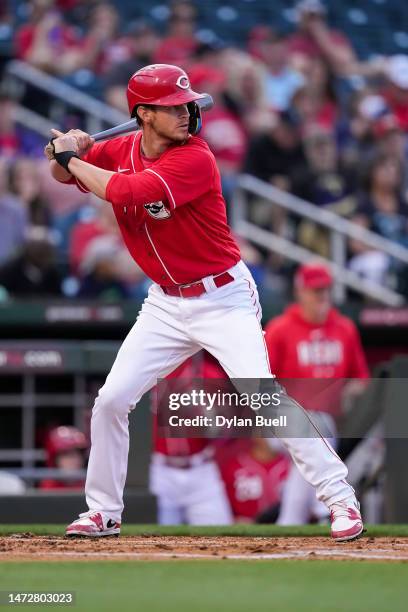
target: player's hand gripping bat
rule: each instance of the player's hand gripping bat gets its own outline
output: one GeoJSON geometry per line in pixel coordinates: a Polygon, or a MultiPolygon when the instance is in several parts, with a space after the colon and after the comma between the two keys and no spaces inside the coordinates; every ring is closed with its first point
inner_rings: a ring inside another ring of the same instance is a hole
{"type": "MultiPolygon", "coordinates": [[[[135,117],[128,121],[111,128],[96,133],[91,136],[96,142],[116,137],[139,129],[139,126],[135,117]]],[[[198,114],[190,113],[190,118],[191,128],[189,131],[194,133],[198,132],[201,125],[201,111],[205,111],[209,110],[213,107],[214,103],[211,95],[205,93],[205,97],[198,100],[194,103],[198,106],[198,114]]],[[[52,142],[53,138],[45,147],[44,152],[49,160],[54,159],[54,147],[52,142]]]]}

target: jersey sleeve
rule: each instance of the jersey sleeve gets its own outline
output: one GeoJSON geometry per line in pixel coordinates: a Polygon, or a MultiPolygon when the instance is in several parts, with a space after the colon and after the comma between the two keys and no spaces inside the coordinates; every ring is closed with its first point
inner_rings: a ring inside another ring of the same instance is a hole
{"type": "Polygon", "coordinates": [[[192,201],[208,192],[212,187],[214,183],[215,166],[210,154],[204,150],[196,148],[189,150],[179,147],[152,167],[132,175],[114,174],[108,183],[106,191],[106,199],[114,205],[119,205],[125,202],[137,206],[141,206],[148,203],[159,201],[166,201],[172,209],[192,201]]]}
{"type": "Polygon", "coordinates": [[[172,208],[186,204],[198,198],[206,193],[213,187],[216,169],[214,160],[209,151],[196,147],[188,148],[178,147],[152,168],[147,169],[146,171],[156,176],[158,180],[162,183],[166,191],[167,198],[172,208]]]}
{"type": "Polygon", "coordinates": [[[349,355],[350,353],[349,377],[364,379],[370,376],[368,367],[358,331],[354,324],[350,320],[350,336],[349,355]]]}

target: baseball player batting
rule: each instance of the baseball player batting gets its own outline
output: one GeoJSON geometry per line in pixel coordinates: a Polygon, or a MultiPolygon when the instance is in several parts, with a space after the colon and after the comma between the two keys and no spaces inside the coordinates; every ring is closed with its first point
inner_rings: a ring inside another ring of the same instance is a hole
{"type": "MultiPolygon", "coordinates": [[[[239,249],[228,227],[219,173],[215,159],[207,145],[197,134],[201,126],[200,100],[204,95],[192,90],[186,73],[177,66],[157,64],[140,69],[130,79],[127,92],[130,115],[136,118],[141,128],[138,132],[96,144],[88,134],[74,129],[65,134],[53,129],[54,159],[50,160],[50,171],[57,181],[74,184],[111,203],[126,245],[136,262],[153,281],[136,321],[120,349],[110,372],[95,401],[91,425],[91,449],[85,488],[88,510],[66,528],[67,536],[106,536],[120,534],[129,442],[128,416],[144,393],[202,347],[216,358],[230,378],[273,379],[260,323],[261,312],[256,285],[248,269],[241,259],[239,249]]],[[[320,435],[306,438],[281,438],[305,479],[315,487],[318,498],[330,508],[332,537],[336,540],[349,540],[361,535],[363,525],[354,491],[346,481],[347,469],[328,443],[320,435]]],[[[300,410],[293,401],[293,411],[300,410]]]]}

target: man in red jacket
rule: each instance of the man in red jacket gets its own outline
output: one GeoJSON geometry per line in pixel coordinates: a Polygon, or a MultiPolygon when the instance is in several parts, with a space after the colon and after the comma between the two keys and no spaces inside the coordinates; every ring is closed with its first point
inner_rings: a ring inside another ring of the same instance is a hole
{"type": "MultiPolygon", "coordinates": [[[[295,288],[297,303],[290,305],[282,315],[270,321],[266,328],[265,337],[272,371],[282,380],[287,391],[307,409],[315,412],[315,418],[335,434],[335,420],[340,414],[343,395],[357,393],[363,387],[354,379],[367,379],[369,372],[358,332],[353,322],[333,307],[330,293],[332,282],[331,274],[325,266],[312,263],[300,267],[295,277],[295,288]],[[342,379],[331,384],[322,379],[342,379]],[[300,379],[310,379],[306,383],[300,379]]],[[[278,524],[300,524],[309,522],[311,515],[322,520],[327,514],[327,508],[316,500],[313,490],[293,467],[285,487],[278,524]]]]}

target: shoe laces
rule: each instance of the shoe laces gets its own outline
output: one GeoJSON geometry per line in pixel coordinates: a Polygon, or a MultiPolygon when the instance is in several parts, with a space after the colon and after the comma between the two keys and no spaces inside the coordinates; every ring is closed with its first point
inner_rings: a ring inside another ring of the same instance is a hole
{"type": "Polygon", "coordinates": [[[79,518],[84,518],[93,516],[97,514],[100,514],[100,512],[95,510],[94,511],[90,510],[87,511],[79,514],[79,518]]]}
{"type": "Polygon", "coordinates": [[[332,522],[336,518],[350,518],[349,511],[354,508],[359,512],[359,505],[353,502],[349,503],[345,501],[341,502],[337,502],[332,505],[330,509],[330,514],[332,522]]]}

